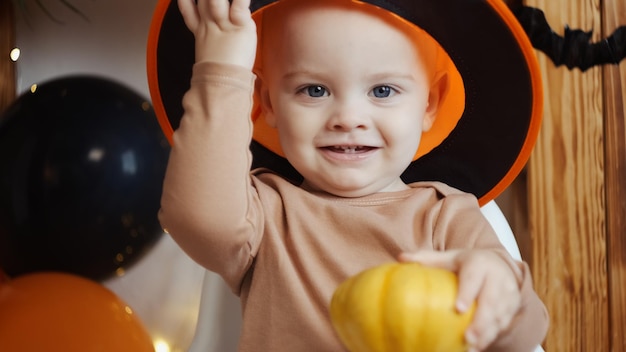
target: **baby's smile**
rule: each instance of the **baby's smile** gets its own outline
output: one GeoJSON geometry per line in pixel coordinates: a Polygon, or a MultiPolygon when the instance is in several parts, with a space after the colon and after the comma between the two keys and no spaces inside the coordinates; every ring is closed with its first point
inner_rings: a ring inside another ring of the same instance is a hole
{"type": "Polygon", "coordinates": [[[326,147],[323,149],[327,149],[333,152],[339,153],[352,154],[361,153],[376,149],[375,147],[366,146],[348,145],[342,145],[340,146],[332,146],[326,147]]]}

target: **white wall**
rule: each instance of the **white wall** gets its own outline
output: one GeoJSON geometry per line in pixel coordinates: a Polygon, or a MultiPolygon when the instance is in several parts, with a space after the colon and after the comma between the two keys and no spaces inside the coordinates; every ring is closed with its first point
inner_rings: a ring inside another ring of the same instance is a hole
{"type": "Polygon", "coordinates": [[[65,23],[58,24],[49,19],[37,6],[35,0],[26,0],[27,11],[17,10],[17,43],[22,53],[18,65],[18,94],[28,89],[30,85],[69,74],[80,73],[100,74],[108,78],[120,81],[148,98],[145,64],[147,38],[153,10],[157,0],[69,0],[89,18],[89,23],[55,0],[42,1],[54,16],[65,23]]]}

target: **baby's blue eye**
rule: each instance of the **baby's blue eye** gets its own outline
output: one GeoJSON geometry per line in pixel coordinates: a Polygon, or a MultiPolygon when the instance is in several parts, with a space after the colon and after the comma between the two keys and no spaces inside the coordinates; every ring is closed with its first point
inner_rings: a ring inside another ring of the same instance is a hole
{"type": "Polygon", "coordinates": [[[391,87],[382,85],[384,86],[379,86],[375,87],[372,91],[372,94],[377,98],[384,98],[389,97],[392,93],[393,91],[391,87]]]}
{"type": "Polygon", "coordinates": [[[313,85],[305,88],[305,91],[309,96],[314,97],[322,97],[327,95],[327,91],[325,87],[317,85],[313,85]]]}

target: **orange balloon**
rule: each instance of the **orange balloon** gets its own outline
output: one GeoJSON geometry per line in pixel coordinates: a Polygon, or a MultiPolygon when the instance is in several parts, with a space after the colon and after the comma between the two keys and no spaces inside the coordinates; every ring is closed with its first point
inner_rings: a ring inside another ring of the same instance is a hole
{"type": "Polygon", "coordinates": [[[39,351],[88,352],[92,351],[139,352],[154,352],[154,347],[150,336],[132,310],[110,290],[96,282],[72,274],[62,273],[43,272],[23,275],[0,283],[0,351],[22,352],[39,351]]]}

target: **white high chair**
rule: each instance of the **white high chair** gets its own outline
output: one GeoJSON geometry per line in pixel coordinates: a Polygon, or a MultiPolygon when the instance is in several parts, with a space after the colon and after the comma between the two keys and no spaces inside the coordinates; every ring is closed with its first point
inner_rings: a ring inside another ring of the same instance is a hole
{"type": "MultiPolygon", "coordinates": [[[[205,274],[196,330],[189,352],[225,352],[236,351],[241,321],[241,311],[239,299],[233,295],[219,276],[207,270],[205,274]]],[[[483,214],[495,230],[501,242],[515,260],[521,260],[521,254],[512,230],[502,212],[494,200],[481,207],[483,214]]],[[[533,352],[545,352],[540,345],[533,352]]]]}

